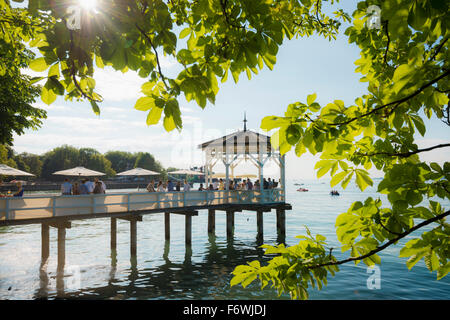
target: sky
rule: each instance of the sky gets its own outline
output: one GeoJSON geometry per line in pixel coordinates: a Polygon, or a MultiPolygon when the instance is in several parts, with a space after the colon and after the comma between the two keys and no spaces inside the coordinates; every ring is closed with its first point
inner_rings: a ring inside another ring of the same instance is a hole
{"type": "MultiPolygon", "coordinates": [[[[111,68],[97,69],[94,76],[97,84],[97,90],[103,97],[100,117],[94,114],[88,102],[69,102],[60,97],[49,107],[39,100],[33,105],[47,110],[47,117],[38,131],[27,130],[22,136],[15,135],[13,149],[18,153],[25,152],[42,154],[64,144],[80,147],[91,147],[103,153],[112,150],[152,153],[165,167],[185,168],[203,165],[204,160],[201,150],[196,147],[203,142],[243,129],[243,118],[246,111],[248,129],[265,134],[259,127],[263,117],[270,115],[283,115],[288,104],[298,101],[306,101],[307,94],[316,93],[318,102],[323,105],[340,98],[347,105],[366,92],[367,85],[359,81],[361,75],[354,72],[355,68],[354,61],[359,59],[359,48],[350,43],[343,33],[348,25],[342,25],[337,40],[331,42],[317,36],[288,40],[279,49],[276,64],[273,71],[266,68],[249,80],[244,72],[236,85],[230,76],[226,83],[221,84],[215,105],[209,104],[204,109],[181,98],[180,102],[183,124],[182,131],[166,132],[161,124],[149,126],[145,124],[147,113],[133,109],[135,102],[141,96],[140,87],[146,80],[131,71],[124,74],[111,68]]],[[[292,179],[310,179],[315,177],[314,164],[319,158],[306,154],[299,158],[292,151],[287,154],[286,177],[292,179]]],[[[425,137],[418,137],[417,143],[420,148],[447,142],[450,135],[450,128],[437,119],[426,120],[427,130],[425,137]]],[[[445,148],[423,154],[422,160],[442,163],[450,158],[450,152],[445,148]]],[[[164,75],[175,77],[181,69],[174,60],[161,56],[161,64],[164,75]]],[[[340,7],[351,14],[356,7],[356,0],[341,1],[340,7]]],[[[273,163],[266,166],[265,173],[278,179],[278,167],[273,163]]],[[[236,169],[235,173],[257,173],[256,168],[249,164],[236,169]]],[[[219,165],[215,172],[225,172],[219,165]]],[[[36,74],[28,69],[29,74],[36,74]]],[[[374,171],[375,176],[380,174],[374,171]]]]}

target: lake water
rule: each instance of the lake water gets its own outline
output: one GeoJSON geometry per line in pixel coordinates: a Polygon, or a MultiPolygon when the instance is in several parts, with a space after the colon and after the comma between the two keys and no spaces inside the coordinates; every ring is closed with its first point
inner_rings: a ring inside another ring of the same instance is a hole
{"type": "MultiPolygon", "coordinates": [[[[110,219],[96,219],[72,222],[72,228],[66,231],[66,257],[65,274],[57,276],[57,231],[50,228],[50,257],[46,267],[40,269],[40,225],[0,227],[0,299],[78,298],[91,299],[277,299],[277,293],[268,287],[262,291],[256,282],[245,289],[239,286],[230,287],[231,273],[236,266],[255,259],[267,260],[257,243],[256,216],[254,212],[236,213],[234,238],[227,241],[225,212],[216,211],[216,236],[207,236],[207,210],[202,210],[192,221],[192,246],[186,250],[184,242],[184,216],[171,215],[171,239],[169,244],[164,241],[164,214],[147,215],[137,224],[138,242],[136,259],[130,259],[129,236],[129,223],[118,219],[117,252],[113,254],[110,249],[110,219]]],[[[363,263],[343,265],[337,276],[328,278],[328,285],[321,290],[310,290],[310,299],[450,299],[450,275],[436,282],[436,274],[428,272],[422,260],[410,272],[405,265],[406,258],[398,258],[399,246],[386,249],[381,255],[380,289],[369,289],[366,282],[371,275],[363,263]]],[[[332,247],[338,247],[334,226],[336,217],[347,209],[352,202],[371,196],[376,197],[375,188],[368,188],[363,194],[352,184],[337,197],[329,196],[330,184],[324,180],[301,181],[292,180],[287,182],[287,202],[292,204],[293,210],[286,212],[286,244],[292,245],[297,243],[296,235],[305,234],[304,224],[308,226],[313,234],[319,233],[327,237],[332,247]],[[304,183],[300,187],[308,188],[310,192],[295,192],[298,187],[293,183],[304,183]]],[[[277,240],[275,212],[264,213],[264,243],[275,244],[277,240]]],[[[289,295],[282,295],[281,299],[289,299],[289,295]]],[[[445,202],[446,209],[450,208],[450,202],[445,202]]],[[[402,243],[414,237],[410,235],[402,243]]]]}

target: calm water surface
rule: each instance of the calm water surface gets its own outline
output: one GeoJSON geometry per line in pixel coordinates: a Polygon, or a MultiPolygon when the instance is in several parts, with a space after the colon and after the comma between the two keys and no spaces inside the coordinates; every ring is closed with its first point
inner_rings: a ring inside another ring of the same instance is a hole
{"type": "MultiPolygon", "coordinates": [[[[164,214],[145,215],[142,222],[138,222],[138,246],[136,259],[129,259],[129,222],[118,220],[117,252],[110,252],[110,219],[96,219],[72,222],[72,229],[67,229],[66,242],[66,263],[64,276],[56,273],[57,253],[57,234],[55,229],[50,228],[50,258],[46,266],[40,268],[40,225],[0,227],[0,299],[78,298],[91,299],[277,299],[277,293],[269,288],[261,291],[257,282],[246,289],[236,286],[231,289],[229,283],[234,267],[255,259],[268,260],[263,254],[263,250],[258,248],[255,212],[236,213],[234,239],[226,241],[225,212],[216,211],[216,236],[207,236],[207,211],[203,210],[193,219],[192,232],[192,246],[186,249],[184,242],[184,216],[171,215],[171,239],[169,244],[164,239],[164,214]]],[[[310,299],[450,299],[450,276],[436,282],[436,274],[428,272],[422,260],[410,272],[405,265],[406,258],[398,258],[399,246],[390,248],[381,254],[381,289],[371,290],[367,289],[367,280],[370,275],[365,265],[345,264],[336,276],[328,278],[328,285],[322,291],[310,290],[310,299]]],[[[347,209],[352,202],[371,196],[377,197],[374,188],[369,188],[363,193],[351,185],[337,197],[329,196],[330,186],[325,180],[304,181],[293,180],[288,182],[287,201],[292,204],[294,210],[286,212],[286,244],[292,245],[297,243],[296,235],[305,234],[304,224],[308,226],[313,234],[319,233],[327,237],[331,246],[338,247],[334,226],[336,217],[347,209]],[[308,188],[310,192],[295,192],[298,187],[293,183],[303,183],[302,187],[308,188]]],[[[275,211],[264,214],[264,243],[275,244],[277,240],[275,211]]],[[[405,239],[403,243],[414,237],[414,233],[405,239]]],[[[289,295],[282,295],[281,299],[289,299],[289,295]]],[[[122,193],[127,190],[115,190],[122,193]]],[[[447,201],[446,210],[450,207],[447,201]]]]}

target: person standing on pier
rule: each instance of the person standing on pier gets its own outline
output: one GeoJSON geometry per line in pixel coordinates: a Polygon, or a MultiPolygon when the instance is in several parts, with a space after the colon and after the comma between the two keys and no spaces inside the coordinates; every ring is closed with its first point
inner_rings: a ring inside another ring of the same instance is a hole
{"type": "Polygon", "coordinates": [[[184,180],[184,184],[183,189],[185,191],[190,191],[191,187],[187,182],[188,181],[184,180]]]}
{"type": "Polygon", "coordinates": [[[154,189],[155,184],[154,180],[150,180],[152,181],[147,185],[147,191],[150,192],[155,192],[155,187],[154,189]]]}
{"type": "Polygon", "coordinates": [[[64,182],[61,186],[61,191],[62,195],[71,195],[72,191],[72,185],[69,181],[67,177],[66,179],[65,177],[64,182]]]}
{"type": "Polygon", "coordinates": [[[72,195],[78,195],[80,194],[80,190],[79,187],[78,182],[74,182],[72,190],[72,195]]]}
{"type": "Polygon", "coordinates": [[[174,191],[174,185],[172,181],[170,180],[168,180],[167,187],[167,191],[169,192],[174,191]]]}
{"type": "Polygon", "coordinates": [[[252,190],[253,188],[253,184],[249,178],[247,181],[247,190],[252,190]]]}
{"type": "Polygon", "coordinates": [[[81,195],[85,194],[89,194],[89,190],[87,185],[86,182],[87,184],[87,179],[83,179],[81,182],[80,189],[80,191],[79,189],[81,195]]]}
{"type": "Polygon", "coordinates": [[[87,178],[85,184],[88,190],[88,193],[93,193],[95,185],[93,181],[91,181],[88,179],[87,178]]]}
{"type": "Polygon", "coordinates": [[[106,192],[106,185],[103,181],[98,179],[98,178],[95,179],[95,183],[96,185],[98,181],[101,185],[101,189],[102,191],[101,193],[105,194],[106,192]]]}
{"type": "Polygon", "coordinates": [[[164,185],[163,187],[163,182],[161,180],[158,182],[157,191],[158,192],[165,192],[164,185]]]}

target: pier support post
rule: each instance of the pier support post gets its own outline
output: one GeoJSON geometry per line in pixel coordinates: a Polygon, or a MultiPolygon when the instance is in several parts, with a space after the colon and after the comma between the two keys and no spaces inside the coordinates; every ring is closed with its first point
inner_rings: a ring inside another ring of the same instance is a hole
{"type": "Polygon", "coordinates": [[[170,240],[170,214],[169,212],[165,212],[164,215],[165,233],[165,240],[168,241],[170,240]]]}
{"type": "Polygon", "coordinates": [[[261,210],[257,210],[257,238],[260,240],[264,239],[263,238],[263,211],[261,210]]]}
{"type": "Polygon", "coordinates": [[[280,242],[284,242],[285,240],[286,231],[285,216],[285,209],[277,208],[276,211],[277,226],[277,230],[279,241],[280,242]]]}
{"type": "Polygon", "coordinates": [[[111,237],[110,244],[111,250],[116,251],[117,247],[117,218],[111,218],[111,237]]]}
{"type": "Polygon", "coordinates": [[[132,257],[136,256],[137,252],[137,220],[135,219],[130,219],[130,253],[132,257]]]}
{"type": "Polygon", "coordinates": [[[208,233],[215,233],[215,210],[213,209],[208,209],[208,233]]]}
{"type": "MultiPolygon", "coordinates": [[[[49,235],[48,231],[50,226],[58,229],[58,237],[57,250],[58,254],[57,265],[57,271],[60,272],[64,271],[65,259],[65,251],[66,229],[71,227],[71,222],[66,220],[62,221],[52,222],[47,224],[43,224],[42,235],[43,240],[48,239],[49,235]]],[[[47,244],[44,250],[44,240],[43,242],[43,252],[48,252],[48,247],[47,244]]]]}
{"type": "Polygon", "coordinates": [[[137,253],[137,221],[142,221],[142,216],[140,215],[130,215],[132,216],[119,217],[119,218],[130,222],[130,250],[131,258],[135,257],[137,253]]]}
{"type": "Polygon", "coordinates": [[[229,238],[233,236],[234,230],[234,216],[235,212],[231,210],[227,210],[226,213],[226,221],[227,237],[229,238]]]}
{"type": "Polygon", "coordinates": [[[62,271],[64,270],[65,260],[65,248],[66,232],[66,228],[62,227],[58,227],[58,258],[57,269],[58,271],[62,271]]]}
{"type": "Polygon", "coordinates": [[[185,241],[186,245],[190,246],[192,243],[192,215],[190,214],[186,214],[185,217],[185,241]]]}
{"type": "Polygon", "coordinates": [[[49,257],[50,248],[49,243],[50,239],[49,234],[49,229],[50,229],[48,224],[42,223],[41,226],[41,256],[42,264],[45,264],[49,257]]]}

